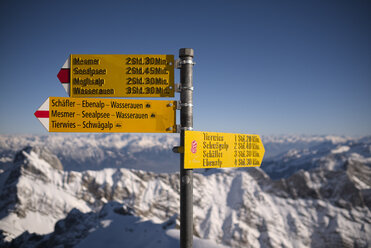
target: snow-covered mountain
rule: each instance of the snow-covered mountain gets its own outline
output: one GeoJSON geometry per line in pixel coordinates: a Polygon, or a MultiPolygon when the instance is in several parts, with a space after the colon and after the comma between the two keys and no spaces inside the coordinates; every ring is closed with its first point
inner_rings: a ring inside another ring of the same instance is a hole
{"type": "MultiPolygon", "coordinates": [[[[113,247],[179,247],[180,243],[179,230],[175,229],[175,216],[166,222],[158,224],[151,221],[144,221],[139,217],[135,215],[134,211],[125,205],[114,202],[109,202],[103,206],[101,210],[96,212],[83,213],[75,208],[70,211],[65,219],[61,220],[56,223],[54,232],[46,235],[41,235],[33,233],[25,232],[10,243],[3,243],[3,247],[75,247],[90,248],[113,247]]],[[[219,248],[226,247],[212,241],[193,237],[194,248],[219,248]]]]}
{"type": "MultiPolygon", "coordinates": [[[[276,165],[287,171],[280,179],[272,180],[261,168],[214,170],[200,171],[194,174],[194,223],[195,247],[213,247],[219,244],[230,247],[369,247],[371,243],[371,199],[370,138],[356,139],[342,138],[335,142],[324,139],[323,141],[286,152],[280,152],[268,157],[272,163],[268,164],[266,170],[276,165]],[[307,160],[313,165],[304,168],[309,170],[288,170],[286,166],[298,168],[307,160]]],[[[2,247],[18,247],[57,246],[61,244],[68,244],[80,247],[90,247],[93,243],[102,244],[106,236],[110,241],[105,245],[121,243],[130,238],[157,247],[172,247],[179,242],[178,234],[179,192],[179,175],[175,173],[160,173],[121,168],[108,168],[100,170],[74,171],[64,171],[62,166],[66,166],[49,150],[56,149],[48,145],[48,148],[36,146],[25,148],[15,154],[13,162],[3,159],[3,171],[0,175],[0,227],[3,237],[2,247]]],[[[127,243],[129,248],[144,243],[127,243]]],[[[160,135],[153,139],[161,139],[160,135]]],[[[305,141],[299,143],[305,146],[305,141]]],[[[279,144],[271,141],[273,145],[279,144]]],[[[281,168],[276,168],[275,173],[281,168]]]]}
{"type": "MultiPolygon", "coordinates": [[[[171,173],[179,171],[179,155],[172,153],[172,147],[179,145],[179,135],[175,134],[158,135],[154,134],[50,134],[37,136],[33,135],[0,135],[0,170],[13,162],[14,157],[17,152],[27,146],[37,147],[47,147],[52,153],[56,155],[63,165],[66,171],[100,170],[106,168],[125,168],[143,170],[159,173],[171,173]]],[[[369,156],[370,152],[371,137],[360,139],[332,136],[263,136],[262,140],[266,151],[261,168],[273,178],[287,177],[299,169],[306,169],[318,166],[317,160],[327,156],[332,156],[337,148],[344,147],[353,148],[348,150],[339,150],[336,159],[343,154],[347,158],[352,152],[364,157],[369,156]],[[302,155],[300,164],[297,157],[302,155]]]]}
{"type": "Polygon", "coordinates": [[[172,134],[165,135],[149,134],[137,134],[135,135],[121,134],[51,134],[38,136],[34,135],[0,135],[0,166],[5,166],[11,163],[16,152],[27,146],[47,147],[52,153],[56,155],[64,166],[64,170],[69,171],[100,170],[106,168],[129,168],[159,172],[174,172],[179,171],[179,156],[172,152],[172,147],[178,145],[178,135],[172,134]]]}
{"type": "Polygon", "coordinates": [[[271,147],[279,146],[280,142],[284,143],[283,147],[290,148],[273,156],[265,157],[261,167],[271,178],[276,179],[287,177],[300,170],[308,170],[319,167],[324,167],[330,169],[335,169],[341,166],[349,160],[356,161],[371,166],[371,137],[366,137],[357,139],[329,136],[324,137],[313,137],[308,139],[300,140],[300,138],[296,138],[289,146],[290,141],[272,139],[268,144],[268,149],[271,147]]]}

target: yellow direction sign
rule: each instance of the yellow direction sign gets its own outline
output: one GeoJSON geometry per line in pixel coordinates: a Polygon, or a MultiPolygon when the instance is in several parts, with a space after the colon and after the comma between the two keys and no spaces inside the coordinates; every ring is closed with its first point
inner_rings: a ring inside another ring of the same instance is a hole
{"type": "Polygon", "coordinates": [[[126,132],[149,133],[176,133],[176,101],[144,100],[110,99],[79,98],[57,97],[49,97],[35,113],[35,115],[49,132],[126,132]]]}
{"type": "Polygon", "coordinates": [[[194,131],[185,131],[184,162],[184,169],[191,169],[219,168],[232,167],[258,167],[261,165],[265,151],[264,147],[259,136],[259,135],[224,133],[210,132],[194,131]]]}
{"type": "Polygon", "coordinates": [[[174,55],[80,55],[72,54],[66,62],[58,74],[59,79],[71,97],[174,97],[174,55]]]}

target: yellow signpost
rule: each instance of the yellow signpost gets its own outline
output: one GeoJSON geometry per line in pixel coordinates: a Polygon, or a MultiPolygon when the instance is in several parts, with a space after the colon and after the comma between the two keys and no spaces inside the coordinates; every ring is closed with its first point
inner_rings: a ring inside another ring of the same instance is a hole
{"type": "MultiPolygon", "coordinates": [[[[174,97],[175,88],[174,83],[174,55],[92,55],[72,54],[62,67],[57,76],[70,97],[49,97],[34,114],[49,132],[88,132],[92,133],[109,132],[127,133],[131,132],[144,133],[176,133],[178,129],[176,123],[177,101],[110,99],[106,97],[174,97]]],[[[180,153],[180,239],[181,247],[192,247],[193,241],[193,169],[240,167],[257,167],[261,165],[265,150],[259,135],[188,131],[193,129],[193,79],[194,51],[190,48],[181,48],[179,52],[179,59],[176,66],[180,71],[180,123],[179,130],[181,147],[174,147],[173,151],[180,153]]]]}
{"type": "Polygon", "coordinates": [[[80,55],[72,54],[70,57],[69,84],[71,97],[174,97],[174,55],[80,55]]]}
{"type": "Polygon", "coordinates": [[[127,132],[150,133],[176,133],[176,101],[150,100],[105,99],[99,98],[78,98],[56,97],[49,97],[39,109],[35,112],[35,116],[39,119],[49,132],[127,132]]]}
{"type": "Polygon", "coordinates": [[[184,168],[187,169],[223,168],[230,167],[258,167],[261,165],[265,150],[259,135],[225,133],[195,131],[185,131],[184,162],[184,168]]]}

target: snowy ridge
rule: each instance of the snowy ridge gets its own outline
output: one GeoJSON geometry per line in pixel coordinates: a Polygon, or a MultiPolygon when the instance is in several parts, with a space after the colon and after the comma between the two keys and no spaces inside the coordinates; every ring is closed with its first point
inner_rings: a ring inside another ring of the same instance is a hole
{"type": "MultiPolygon", "coordinates": [[[[89,248],[114,247],[180,247],[179,230],[174,229],[175,225],[175,220],[173,217],[166,222],[159,224],[154,223],[151,221],[144,221],[139,217],[135,216],[134,211],[126,206],[115,202],[111,202],[104,205],[100,211],[96,212],[82,213],[78,209],[74,209],[68,214],[66,218],[57,222],[53,233],[45,235],[31,234],[26,232],[10,243],[4,244],[6,246],[18,247],[26,244],[32,247],[56,247],[60,246],[89,248]]],[[[221,248],[225,246],[213,242],[209,240],[204,240],[194,237],[194,248],[221,248]]]]}
{"type": "MultiPolygon", "coordinates": [[[[50,232],[57,220],[62,218],[73,208],[79,208],[81,211],[86,212],[91,210],[86,201],[75,197],[76,192],[81,190],[82,185],[73,183],[65,184],[64,182],[69,179],[64,172],[51,165],[47,162],[48,158],[42,158],[41,155],[47,153],[43,149],[31,149],[28,147],[18,153],[14,162],[14,166],[10,168],[0,175],[1,189],[0,214],[1,218],[1,230],[12,230],[10,234],[11,238],[25,231],[41,233],[41,234],[50,232]]],[[[54,162],[60,163],[58,159],[54,156],[54,162]]]]}
{"type": "Polygon", "coordinates": [[[284,152],[271,157],[265,158],[261,167],[271,178],[276,179],[288,177],[294,173],[302,169],[305,170],[310,170],[319,167],[335,170],[343,165],[347,160],[357,161],[366,165],[371,166],[371,141],[370,137],[355,139],[338,138],[330,137],[319,143],[310,143],[310,145],[304,146],[300,143],[298,147],[294,147],[289,149],[284,152]]]}
{"type": "Polygon", "coordinates": [[[16,152],[22,149],[26,146],[31,146],[48,147],[49,150],[58,157],[64,166],[64,169],[69,171],[100,170],[104,168],[130,168],[146,170],[157,172],[175,172],[179,170],[179,157],[171,151],[172,147],[178,145],[178,135],[138,134],[53,134],[44,136],[24,135],[15,136],[0,135],[0,164],[3,160],[3,165],[9,164],[16,152]]]}
{"type": "MultiPolygon", "coordinates": [[[[16,152],[27,146],[38,147],[46,147],[57,156],[64,166],[64,170],[71,171],[100,170],[106,168],[125,168],[150,171],[158,173],[171,173],[179,171],[179,156],[171,151],[173,147],[179,145],[178,135],[146,134],[51,134],[42,136],[28,135],[0,135],[0,170],[4,170],[11,163],[16,152]]],[[[266,151],[262,167],[272,178],[286,177],[301,169],[308,169],[320,165],[316,162],[325,156],[335,154],[337,147],[350,147],[350,151],[337,154],[347,156],[352,153],[357,154],[366,159],[371,157],[371,137],[355,138],[332,136],[263,136],[262,140],[266,151]],[[297,160],[299,155],[306,161],[298,165],[297,160]],[[296,164],[290,163],[291,158],[296,164]],[[352,149],[358,147],[359,149],[352,149]]]]}
{"type": "MultiPolygon", "coordinates": [[[[251,168],[247,170],[211,170],[194,174],[194,235],[205,240],[209,244],[221,244],[231,247],[361,247],[368,247],[371,243],[371,168],[361,161],[349,158],[335,168],[319,166],[308,171],[299,171],[286,178],[273,181],[261,168],[251,168]]],[[[99,171],[62,171],[60,167],[49,163],[58,163],[55,156],[39,147],[25,149],[17,154],[13,167],[9,167],[0,175],[1,189],[0,216],[0,226],[5,238],[3,245],[10,245],[9,241],[13,239],[13,244],[32,245],[35,240],[50,242],[57,239],[62,243],[68,241],[86,248],[107,230],[115,230],[125,222],[136,233],[128,231],[127,235],[142,235],[147,224],[152,225],[154,230],[164,230],[157,235],[163,244],[172,244],[179,222],[176,216],[179,211],[179,174],[163,174],[127,169],[106,169],[99,171]],[[133,210],[134,217],[121,219],[114,210],[117,206],[133,210]],[[108,215],[100,216],[101,210],[115,205],[108,215]],[[37,232],[39,236],[30,236],[26,232],[37,232]],[[172,222],[170,229],[161,227],[172,222]],[[130,218],[138,219],[135,223],[130,222],[130,218]],[[67,225],[69,229],[62,229],[67,225]]],[[[351,152],[354,147],[345,152],[351,152]]],[[[123,240],[116,236],[118,241],[123,240]]]]}
{"type": "Polygon", "coordinates": [[[295,135],[283,135],[279,136],[263,136],[262,138],[264,142],[273,143],[289,144],[292,143],[317,143],[330,142],[336,144],[345,142],[349,140],[357,140],[356,138],[341,136],[333,136],[329,135],[319,136],[315,136],[295,135]]]}

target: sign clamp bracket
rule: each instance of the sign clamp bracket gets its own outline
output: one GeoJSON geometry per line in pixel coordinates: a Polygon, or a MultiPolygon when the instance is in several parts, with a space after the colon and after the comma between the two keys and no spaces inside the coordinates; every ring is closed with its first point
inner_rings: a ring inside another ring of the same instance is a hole
{"type": "Polygon", "coordinates": [[[193,107],[193,104],[191,103],[182,103],[179,99],[177,102],[177,110],[181,110],[182,107],[193,107]]]}
{"type": "Polygon", "coordinates": [[[193,91],[194,89],[194,87],[181,87],[183,86],[179,83],[176,83],[175,86],[175,92],[180,93],[185,90],[188,90],[193,91]]]}
{"type": "Polygon", "coordinates": [[[176,153],[184,153],[184,146],[174,146],[172,149],[173,152],[176,153]]]}
{"type": "Polygon", "coordinates": [[[196,63],[191,59],[176,59],[175,61],[175,65],[174,65],[176,69],[181,69],[182,67],[182,65],[188,64],[195,65],[196,63]]]}
{"type": "Polygon", "coordinates": [[[176,125],[176,133],[181,133],[181,130],[186,131],[192,131],[193,129],[193,127],[181,127],[181,125],[176,125]]]}

